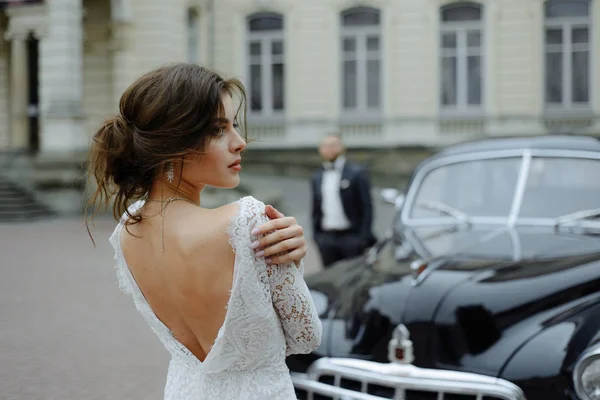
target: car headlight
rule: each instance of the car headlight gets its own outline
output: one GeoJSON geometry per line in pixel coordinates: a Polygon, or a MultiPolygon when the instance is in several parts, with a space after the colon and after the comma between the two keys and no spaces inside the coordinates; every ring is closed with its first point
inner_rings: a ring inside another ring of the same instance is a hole
{"type": "Polygon", "coordinates": [[[600,400],[600,344],[597,344],[584,352],[576,364],[574,369],[573,376],[576,394],[583,400],[600,400]]]}

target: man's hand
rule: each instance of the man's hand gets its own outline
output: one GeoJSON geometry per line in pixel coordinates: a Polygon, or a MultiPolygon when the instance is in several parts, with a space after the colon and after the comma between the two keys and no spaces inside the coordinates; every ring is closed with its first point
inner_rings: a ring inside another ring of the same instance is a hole
{"type": "Polygon", "coordinates": [[[257,256],[265,257],[268,264],[283,264],[292,261],[298,266],[307,253],[307,248],[303,233],[303,228],[299,225],[294,217],[287,217],[269,204],[265,209],[267,215],[271,220],[252,231],[253,236],[267,234],[253,243],[253,247],[257,256]]]}

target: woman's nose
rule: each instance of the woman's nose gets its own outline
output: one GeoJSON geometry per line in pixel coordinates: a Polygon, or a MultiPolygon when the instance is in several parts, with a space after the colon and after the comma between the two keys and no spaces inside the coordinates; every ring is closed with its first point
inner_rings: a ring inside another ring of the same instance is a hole
{"type": "Polygon", "coordinates": [[[239,134],[235,136],[237,137],[236,138],[233,143],[233,149],[235,153],[238,153],[244,150],[246,146],[246,140],[239,134]]]}

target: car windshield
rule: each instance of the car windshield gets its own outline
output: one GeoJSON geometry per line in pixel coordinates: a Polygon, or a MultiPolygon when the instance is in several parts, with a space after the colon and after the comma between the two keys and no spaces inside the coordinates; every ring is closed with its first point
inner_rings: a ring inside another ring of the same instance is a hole
{"type": "Polygon", "coordinates": [[[533,158],[530,165],[528,177],[520,210],[519,216],[525,218],[554,218],[583,210],[596,208],[600,207],[600,160],[563,158],[533,158]]]}
{"type": "Polygon", "coordinates": [[[523,164],[523,157],[492,158],[473,160],[444,165],[427,172],[420,184],[413,199],[409,205],[408,215],[410,219],[439,218],[451,218],[458,222],[480,218],[508,218],[514,206],[518,211],[518,219],[553,219],[579,211],[599,208],[600,190],[600,160],[581,158],[555,157],[539,157],[533,156],[528,164],[523,164]],[[517,193],[517,184],[522,165],[528,165],[527,177],[521,194],[517,193]]]}
{"type": "Polygon", "coordinates": [[[521,162],[520,156],[512,158],[487,159],[463,162],[442,166],[431,171],[425,176],[412,203],[410,218],[422,218],[439,217],[444,215],[433,207],[427,207],[428,203],[443,204],[472,217],[481,216],[506,217],[510,212],[518,178],[521,162]]]}

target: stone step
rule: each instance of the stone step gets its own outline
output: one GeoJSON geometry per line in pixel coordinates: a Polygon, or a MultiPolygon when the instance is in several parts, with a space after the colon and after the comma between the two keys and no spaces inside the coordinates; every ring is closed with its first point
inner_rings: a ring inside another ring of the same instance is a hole
{"type": "Polygon", "coordinates": [[[50,212],[44,210],[9,212],[4,211],[0,210],[0,223],[21,222],[38,221],[50,218],[54,216],[54,214],[50,212]]]}
{"type": "Polygon", "coordinates": [[[36,205],[25,206],[20,208],[16,207],[10,209],[6,208],[0,209],[0,214],[6,215],[12,213],[21,213],[44,214],[54,214],[47,207],[36,205]]]}
{"type": "Polygon", "coordinates": [[[31,200],[31,199],[19,201],[14,198],[10,199],[0,197],[0,208],[3,210],[26,210],[30,209],[34,210],[39,209],[45,209],[45,207],[40,205],[39,203],[31,200]]]}
{"type": "Polygon", "coordinates": [[[45,204],[38,201],[33,193],[24,188],[20,187],[5,177],[0,177],[0,222],[12,222],[40,220],[55,215],[45,204]]]}
{"type": "Polygon", "coordinates": [[[4,189],[0,189],[0,198],[9,198],[13,199],[17,198],[22,199],[30,199],[33,201],[35,201],[33,194],[22,190],[18,188],[6,188],[4,189]]]}
{"type": "Polygon", "coordinates": [[[48,169],[46,170],[40,169],[34,171],[32,178],[33,184],[37,187],[74,187],[82,185],[85,180],[85,176],[81,171],[73,170],[62,170],[48,169]]]}
{"type": "Polygon", "coordinates": [[[0,198],[22,198],[23,196],[23,194],[10,189],[4,189],[0,188],[0,198]]]}

